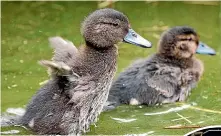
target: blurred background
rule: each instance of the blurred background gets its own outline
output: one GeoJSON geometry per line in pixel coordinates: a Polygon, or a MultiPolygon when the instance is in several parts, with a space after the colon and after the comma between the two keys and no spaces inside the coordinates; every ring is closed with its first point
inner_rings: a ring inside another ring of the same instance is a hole
{"type": "MultiPolygon", "coordinates": [[[[129,2],[117,1],[110,1],[76,2],[67,1],[65,2],[48,2],[40,1],[38,2],[1,2],[1,51],[2,59],[1,63],[2,67],[1,84],[1,113],[5,112],[9,108],[24,108],[32,96],[41,86],[39,83],[48,79],[46,69],[37,64],[37,61],[43,59],[52,59],[53,51],[49,46],[48,38],[52,36],[60,36],[71,41],[77,46],[85,43],[80,32],[80,26],[85,17],[91,12],[99,8],[109,7],[114,8],[122,12],[128,16],[132,28],[141,35],[153,43],[153,48],[149,49],[145,49],[133,46],[123,43],[119,46],[118,71],[117,75],[132,62],[136,59],[146,57],[156,52],[157,43],[160,37],[161,33],[171,27],[183,25],[187,25],[196,29],[200,36],[200,40],[216,50],[217,56],[196,55],[204,62],[205,68],[205,72],[197,87],[193,90],[191,95],[185,103],[177,103],[154,107],[140,106],[133,106],[123,105],[112,111],[102,113],[96,126],[92,125],[91,130],[88,134],[125,134],[182,135],[198,127],[221,124],[221,55],[221,1],[211,2],[181,2],[165,2],[143,1],[138,2],[134,1],[129,2]],[[156,115],[148,114],[156,112],[161,113],[156,115]],[[178,129],[169,128],[172,126],[178,126],[178,129]],[[188,120],[182,119],[179,115],[189,119],[188,120]],[[189,128],[181,127],[183,126],[194,126],[189,128]]],[[[1,131],[14,130],[19,130],[18,134],[33,134],[22,127],[3,127],[1,131]]]]}

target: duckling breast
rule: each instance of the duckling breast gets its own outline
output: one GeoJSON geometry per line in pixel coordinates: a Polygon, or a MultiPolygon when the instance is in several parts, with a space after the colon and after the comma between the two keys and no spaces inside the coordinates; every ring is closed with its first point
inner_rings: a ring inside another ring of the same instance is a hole
{"type": "MultiPolygon", "coordinates": [[[[71,99],[67,105],[66,110],[62,119],[60,127],[68,134],[79,134],[87,132],[89,130],[90,124],[96,122],[98,115],[102,112],[103,106],[107,99],[112,81],[114,77],[117,68],[116,63],[116,49],[112,49],[108,51],[93,51],[93,55],[91,52],[93,49],[89,50],[84,50],[87,56],[83,56],[82,59],[86,58],[86,61],[80,60],[85,67],[78,68],[72,69],[77,71],[77,73],[85,73],[78,79],[80,80],[77,85],[70,90],[71,99]],[[85,65],[89,63],[91,65],[85,65]]],[[[92,47],[87,47],[90,48],[92,47]]]]}

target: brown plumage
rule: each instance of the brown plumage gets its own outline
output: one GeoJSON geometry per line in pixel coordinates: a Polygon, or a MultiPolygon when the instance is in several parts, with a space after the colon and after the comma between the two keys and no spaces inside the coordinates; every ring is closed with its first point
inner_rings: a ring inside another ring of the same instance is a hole
{"type": "Polygon", "coordinates": [[[196,85],[203,73],[204,68],[202,62],[194,57],[198,44],[199,40],[197,33],[193,29],[189,27],[174,27],[163,33],[160,40],[158,45],[158,49],[157,53],[145,59],[141,59],[136,61],[123,72],[119,76],[116,81],[114,81],[111,87],[108,99],[104,108],[104,110],[107,110],[115,108],[118,105],[122,103],[136,105],[140,104],[153,105],[160,103],[170,103],[178,101],[183,101],[187,98],[190,93],[191,89],[196,86],[196,85]]]}
{"type": "Polygon", "coordinates": [[[28,104],[25,115],[21,118],[21,123],[29,127],[39,134],[73,134],[75,135],[87,132],[91,124],[96,122],[99,115],[107,98],[112,80],[116,71],[117,43],[124,40],[123,39],[129,31],[129,23],[127,17],[122,13],[112,9],[102,9],[94,12],[86,18],[82,25],[82,33],[85,39],[86,45],[79,48],[79,50],[73,46],[73,43],[63,40],[62,38],[56,37],[49,39],[50,42],[55,50],[55,54],[51,62],[46,60],[39,62],[50,69],[51,78],[36,94],[28,104]]]}

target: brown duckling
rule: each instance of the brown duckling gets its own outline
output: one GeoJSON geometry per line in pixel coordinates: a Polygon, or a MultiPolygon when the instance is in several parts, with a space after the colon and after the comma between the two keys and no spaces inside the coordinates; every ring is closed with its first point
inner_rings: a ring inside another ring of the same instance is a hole
{"type": "Polygon", "coordinates": [[[119,76],[113,83],[110,90],[109,94],[108,99],[103,110],[109,110],[114,108],[120,104],[139,105],[137,104],[154,105],[164,103],[169,103],[186,100],[187,96],[189,95],[192,88],[195,87],[203,73],[204,67],[202,62],[198,59],[194,57],[194,53],[211,54],[215,54],[213,49],[205,45],[201,42],[199,47],[199,38],[197,34],[193,28],[188,27],[184,26],[185,27],[175,27],[163,33],[160,40],[158,44],[158,49],[157,53],[145,59],[141,59],[136,61],[123,72],[119,76]]]}
{"type": "Polygon", "coordinates": [[[60,37],[49,39],[55,49],[55,54],[52,61],[41,61],[41,64],[50,68],[51,79],[35,94],[27,106],[25,115],[21,119],[22,124],[29,127],[38,134],[72,134],[76,135],[84,133],[88,131],[91,124],[96,122],[99,115],[108,96],[109,91],[116,69],[117,48],[116,44],[123,40],[130,43],[144,47],[151,47],[151,43],[146,40],[133,31],[130,27],[127,17],[121,12],[111,9],[100,9],[90,14],[85,20],[82,25],[82,33],[84,37],[86,45],[79,49],[75,48],[71,42],[65,41],[62,39],[57,39],[60,37]]]}

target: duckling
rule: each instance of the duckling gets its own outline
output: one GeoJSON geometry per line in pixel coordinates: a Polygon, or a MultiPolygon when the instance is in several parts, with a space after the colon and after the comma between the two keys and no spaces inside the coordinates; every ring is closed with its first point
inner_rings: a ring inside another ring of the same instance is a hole
{"type": "Polygon", "coordinates": [[[208,46],[204,45],[201,41],[198,48],[199,40],[198,35],[194,29],[190,27],[184,26],[178,26],[173,28],[172,28],[162,34],[161,38],[158,44],[158,52],[155,54],[145,59],[140,59],[136,61],[123,72],[119,74],[119,77],[113,83],[110,90],[109,94],[108,99],[103,110],[109,110],[113,109],[120,104],[141,105],[139,104],[149,105],[153,105],[165,103],[171,103],[179,101],[185,101],[190,93],[192,88],[196,86],[202,75],[204,70],[204,66],[202,62],[198,59],[193,56],[196,52],[200,54],[215,54],[214,50],[208,46]]]}
{"type": "Polygon", "coordinates": [[[82,32],[86,45],[81,47],[78,49],[70,42],[63,40],[62,38],[56,37],[49,39],[50,42],[55,50],[55,54],[53,57],[52,61],[43,60],[39,62],[50,69],[51,79],[33,96],[26,109],[26,112],[22,118],[21,123],[39,134],[65,134],[63,135],[71,134],[78,135],[89,131],[89,126],[97,121],[98,116],[102,110],[104,104],[107,99],[110,87],[116,70],[117,56],[117,43],[123,41],[143,47],[151,47],[151,43],[143,38],[130,28],[130,25],[127,17],[122,13],[113,9],[101,9],[93,12],[85,19],[82,25],[82,32]]]}

